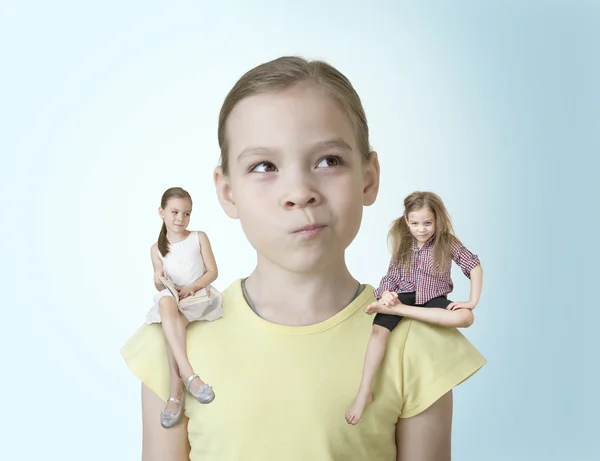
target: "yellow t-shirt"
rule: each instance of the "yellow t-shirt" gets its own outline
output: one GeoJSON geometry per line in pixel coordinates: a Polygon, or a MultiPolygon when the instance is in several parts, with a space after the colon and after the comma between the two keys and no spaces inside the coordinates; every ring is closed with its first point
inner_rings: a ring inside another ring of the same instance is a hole
{"type": "MultiPolygon", "coordinates": [[[[371,334],[373,318],[363,311],[374,300],[373,287],[368,285],[354,301],[339,313],[321,323],[308,326],[284,326],[271,323],[257,316],[245,302],[239,279],[223,292],[223,317],[213,322],[194,322],[187,327],[188,357],[195,371],[215,389],[215,401],[204,406],[190,396],[186,400],[186,414],[189,418],[188,433],[191,446],[191,461],[235,461],[377,460],[394,461],[396,456],[395,427],[398,419],[416,415],[481,368],[487,361],[458,330],[433,326],[404,318],[390,335],[386,354],[373,389],[373,399],[358,426],[347,425],[344,415],[355,396],[360,382],[367,343],[371,334]]],[[[129,367],[145,385],[166,401],[169,390],[169,372],[161,325],[142,325],[121,351],[129,367]]]]}

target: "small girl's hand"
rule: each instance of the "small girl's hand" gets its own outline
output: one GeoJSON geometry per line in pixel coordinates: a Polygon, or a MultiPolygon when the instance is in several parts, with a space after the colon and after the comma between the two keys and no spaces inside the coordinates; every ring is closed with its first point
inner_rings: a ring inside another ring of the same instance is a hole
{"type": "Polygon", "coordinates": [[[473,310],[476,306],[476,304],[469,301],[470,302],[454,302],[448,305],[446,309],[449,310],[455,310],[463,308],[473,310]]]}
{"type": "Polygon", "coordinates": [[[382,305],[387,306],[392,306],[398,303],[398,293],[394,292],[385,291],[382,295],[379,301],[382,305]]]}
{"type": "Polygon", "coordinates": [[[186,285],[188,286],[183,287],[178,290],[180,299],[184,299],[190,296],[193,296],[197,290],[192,286],[190,285],[186,285]]]}

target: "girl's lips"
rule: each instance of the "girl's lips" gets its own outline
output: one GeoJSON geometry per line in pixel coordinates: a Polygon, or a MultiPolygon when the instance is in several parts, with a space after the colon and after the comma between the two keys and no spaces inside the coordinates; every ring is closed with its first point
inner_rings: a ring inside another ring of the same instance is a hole
{"type": "Polygon", "coordinates": [[[326,225],[308,225],[310,226],[305,226],[293,232],[293,233],[303,235],[309,236],[316,235],[325,229],[326,225]]]}

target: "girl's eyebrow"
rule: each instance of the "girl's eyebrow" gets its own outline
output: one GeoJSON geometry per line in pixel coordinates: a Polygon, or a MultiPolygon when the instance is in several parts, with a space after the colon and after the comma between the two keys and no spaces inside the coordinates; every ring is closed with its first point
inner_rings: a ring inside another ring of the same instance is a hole
{"type": "Polygon", "coordinates": [[[271,151],[271,149],[267,147],[263,147],[257,146],[255,147],[247,147],[242,150],[238,156],[237,159],[239,161],[244,157],[253,154],[263,154],[271,151]]]}
{"type": "MultiPolygon", "coordinates": [[[[321,148],[325,148],[334,147],[341,148],[347,150],[352,150],[351,146],[347,142],[340,138],[334,138],[324,141],[320,141],[313,144],[312,149],[315,150],[321,148]]],[[[237,159],[239,161],[245,156],[253,154],[267,153],[276,150],[268,147],[256,146],[251,146],[243,149],[238,156],[237,159]]]]}
{"type": "Polygon", "coordinates": [[[352,150],[351,146],[345,141],[343,139],[339,138],[334,138],[329,140],[316,143],[314,147],[336,147],[348,150],[352,150]]]}

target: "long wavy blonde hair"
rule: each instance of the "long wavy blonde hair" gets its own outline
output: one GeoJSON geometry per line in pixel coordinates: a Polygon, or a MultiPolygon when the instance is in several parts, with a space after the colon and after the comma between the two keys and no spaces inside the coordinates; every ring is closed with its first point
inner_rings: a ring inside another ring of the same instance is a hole
{"type": "Polygon", "coordinates": [[[452,253],[450,246],[458,240],[454,233],[450,217],[442,200],[439,196],[431,192],[417,191],[412,193],[404,199],[404,214],[393,222],[388,234],[393,258],[397,263],[407,268],[412,264],[413,254],[412,250],[413,238],[408,225],[408,215],[412,212],[427,208],[435,215],[435,230],[433,250],[433,262],[432,269],[438,273],[447,269],[451,264],[452,253]]]}

